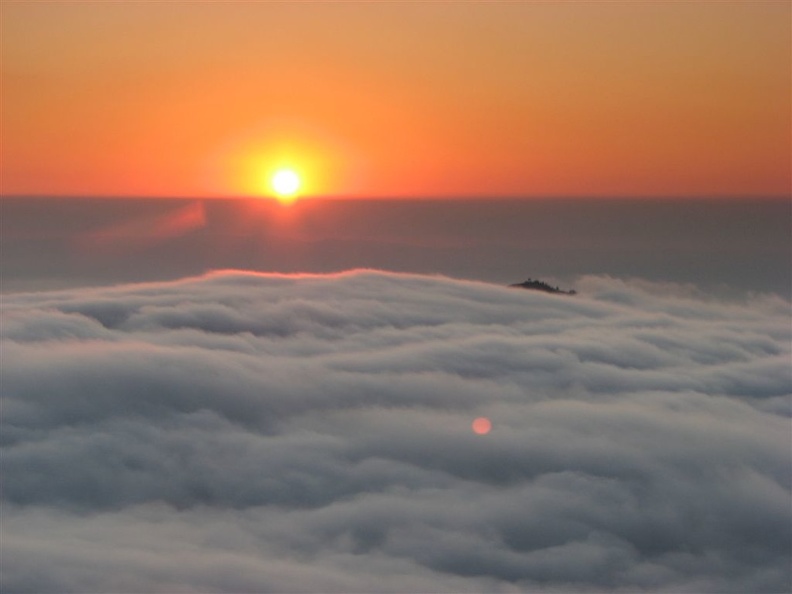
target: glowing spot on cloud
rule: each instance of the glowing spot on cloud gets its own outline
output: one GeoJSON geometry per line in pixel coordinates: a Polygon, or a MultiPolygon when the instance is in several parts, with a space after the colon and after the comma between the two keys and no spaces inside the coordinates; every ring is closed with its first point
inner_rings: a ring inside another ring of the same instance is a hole
{"type": "Polygon", "coordinates": [[[474,420],[472,424],[472,428],[475,433],[480,435],[484,435],[490,432],[492,426],[490,420],[486,417],[479,417],[474,420]]]}

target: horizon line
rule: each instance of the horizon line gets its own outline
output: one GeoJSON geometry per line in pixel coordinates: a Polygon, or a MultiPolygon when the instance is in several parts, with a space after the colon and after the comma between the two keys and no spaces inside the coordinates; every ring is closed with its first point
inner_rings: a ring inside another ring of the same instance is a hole
{"type": "MultiPolygon", "coordinates": [[[[549,194],[541,195],[495,194],[491,195],[479,194],[451,195],[308,195],[298,196],[286,206],[293,205],[303,201],[459,201],[496,201],[569,200],[592,200],[631,201],[650,200],[677,201],[681,200],[728,201],[761,200],[765,201],[792,200],[792,191],[787,194],[617,194],[613,195],[601,194],[549,194]]],[[[29,194],[0,194],[0,200],[39,199],[50,199],[141,200],[229,200],[279,202],[278,197],[267,195],[255,195],[233,194],[224,195],[156,194],[59,194],[31,193],[29,194]]]]}

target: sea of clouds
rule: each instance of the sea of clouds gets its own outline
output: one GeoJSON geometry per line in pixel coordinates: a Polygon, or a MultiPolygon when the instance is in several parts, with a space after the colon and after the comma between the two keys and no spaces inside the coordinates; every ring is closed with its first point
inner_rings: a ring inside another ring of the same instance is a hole
{"type": "Polygon", "coordinates": [[[439,277],[360,271],[331,275],[280,275],[227,271],[172,282],[8,295],[2,297],[2,411],[1,440],[2,502],[0,591],[9,593],[156,592],[787,592],[792,590],[792,475],[790,302],[766,294],[719,302],[686,287],[586,277],[577,282],[578,296],[554,295],[439,277]],[[479,415],[492,419],[492,432],[477,436],[470,424],[479,415]]]}

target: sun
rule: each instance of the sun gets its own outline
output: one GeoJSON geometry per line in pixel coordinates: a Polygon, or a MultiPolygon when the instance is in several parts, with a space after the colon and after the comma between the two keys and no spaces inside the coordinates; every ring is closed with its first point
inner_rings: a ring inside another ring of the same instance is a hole
{"type": "Polygon", "coordinates": [[[270,182],[271,186],[277,197],[282,202],[290,202],[295,199],[301,185],[301,181],[299,175],[292,169],[283,168],[276,171],[272,176],[270,182]]]}
{"type": "Polygon", "coordinates": [[[481,435],[485,435],[489,433],[492,427],[491,421],[486,417],[479,417],[474,420],[472,424],[472,428],[475,433],[481,435]]]}

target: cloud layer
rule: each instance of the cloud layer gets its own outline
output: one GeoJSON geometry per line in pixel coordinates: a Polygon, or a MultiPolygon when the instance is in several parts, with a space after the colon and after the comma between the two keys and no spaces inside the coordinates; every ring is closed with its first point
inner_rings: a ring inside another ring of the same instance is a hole
{"type": "Polygon", "coordinates": [[[792,547],[790,303],[760,295],[745,302],[713,301],[688,288],[591,277],[581,279],[576,297],[557,296],[435,277],[356,271],[335,275],[269,275],[227,271],[174,282],[3,296],[2,357],[2,592],[336,592],[627,591],[778,592],[792,589],[789,559],[792,547]],[[469,424],[480,415],[492,419],[492,432],[477,436],[469,424]]]}

